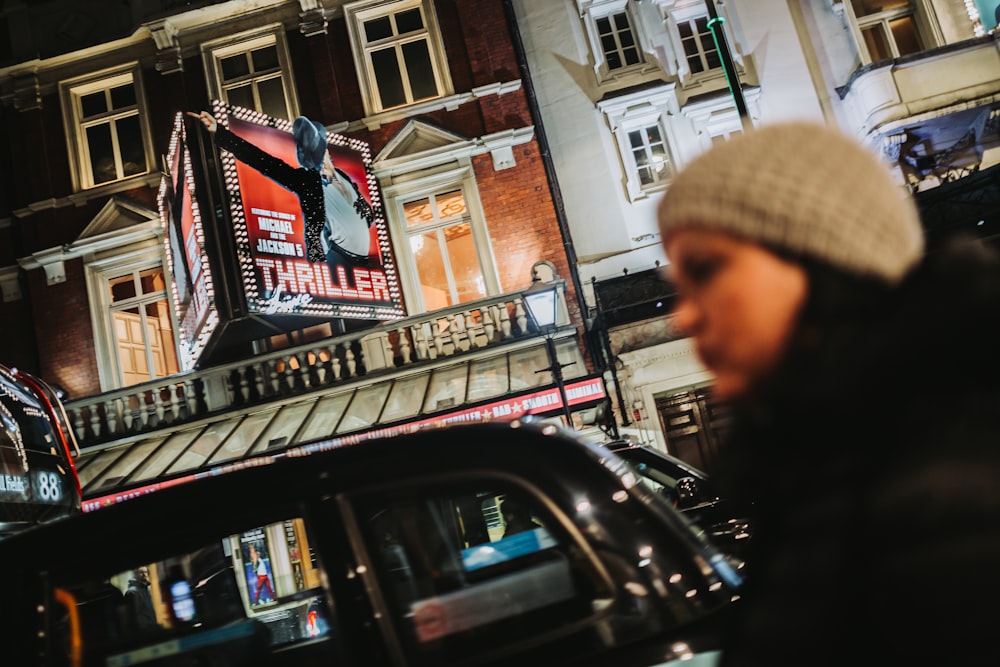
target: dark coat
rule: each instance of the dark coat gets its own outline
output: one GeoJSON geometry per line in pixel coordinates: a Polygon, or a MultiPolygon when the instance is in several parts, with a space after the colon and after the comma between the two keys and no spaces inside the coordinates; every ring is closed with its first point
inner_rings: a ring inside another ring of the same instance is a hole
{"type": "Polygon", "coordinates": [[[1000,644],[994,639],[1000,583],[996,572],[1000,551],[1000,258],[970,244],[929,256],[885,302],[874,322],[836,327],[814,353],[793,355],[758,409],[738,411],[732,436],[723,453],[724,468],[717,472],[725,492],[754,501],[755,530],[747,559],[747,584],[722,665],[931,664],[1000,664],[1000,644]]]}
{"type": "Polygon", "coordinates": [[[158,626],[155,611],[148,583],[133,578],[129,580],[129,584],[124,596],[126,602],[128,606],[129,615],[128,619],[133,631],[141,631],[158,626]]]}

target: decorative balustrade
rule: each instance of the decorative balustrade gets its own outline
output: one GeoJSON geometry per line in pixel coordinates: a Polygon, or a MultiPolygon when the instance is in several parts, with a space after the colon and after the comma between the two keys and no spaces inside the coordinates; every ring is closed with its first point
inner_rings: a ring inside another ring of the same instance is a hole
{"type": "Polygon", "coordinates": [[[513,293],[396,321],[353,334],[320,340],[260,355],[238,362],[172,375],[157,380],[67,402],[65,407],[82,448],[168,427],[278,399],[340,386],[371,375],[474,352],[530,335],[520,293],[513,293]]]}

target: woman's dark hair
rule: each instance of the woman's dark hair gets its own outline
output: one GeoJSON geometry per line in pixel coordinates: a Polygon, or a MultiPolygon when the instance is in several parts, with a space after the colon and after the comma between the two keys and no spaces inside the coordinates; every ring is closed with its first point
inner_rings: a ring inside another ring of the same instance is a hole
{"type": "Polygon", "coordinates": [[[854,275],[832,267],[828,264],[808,257],[792,256],[786,251],[771,249],[777,256],[801,266],[805,270],[808,282],[808,293],[778,368],[751,393],[749,404],[756,404],[758,399],[780,387],[795,386],[812,364],[819,363],[838,365],[850,345],[857,340],[859,329],[867,329],[872,322],[884,316],[889,311],[890,297],[896,288],[881,279],[854,275]]]}
{"type": "Polygon", "coordinates": [[[882,312],[893,287],[881,279],[850,274],[810,258],[800,258],[795,261],[806,270],[809,290],[806,301],[799,315],[798,327],[801,333],[806,334],[817,329],[824,330],[834,329],[842,325],[866,321],[882,312]]]}

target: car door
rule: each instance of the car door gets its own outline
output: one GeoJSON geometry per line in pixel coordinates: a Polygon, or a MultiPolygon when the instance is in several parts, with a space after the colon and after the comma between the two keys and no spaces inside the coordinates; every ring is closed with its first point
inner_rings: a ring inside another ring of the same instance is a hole
{"type": "MultiPolygon", "coordinates": [[[[565,657],[574,650],[569,639],[597,626],[606,615],[615,596],[611,577],[567,515],[542,490],[518,476],[487,470],[467,470],[459,475],[431,476],[339,496],[333,501],[344,517],[358,560],[357,568],[379,614],[381,632],[398,662],[411,665],[472,664],[499,661],[532,647],[561,647],[565,657]]],[[[583,643],[576,650],[588,650],[597,644],[583,643]]]]}

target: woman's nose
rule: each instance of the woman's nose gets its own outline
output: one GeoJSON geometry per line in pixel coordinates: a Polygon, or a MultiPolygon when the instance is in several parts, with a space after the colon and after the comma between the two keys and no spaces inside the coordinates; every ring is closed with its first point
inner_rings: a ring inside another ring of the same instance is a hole
{"type": "Polygon", "coordinates": [[[697,306],[690,299],[678,296],[676,301],[671,311],[670,316],[673,324],[683,336],[691,336],[696,332],[699,321],[699,314],[697,306]]]}

